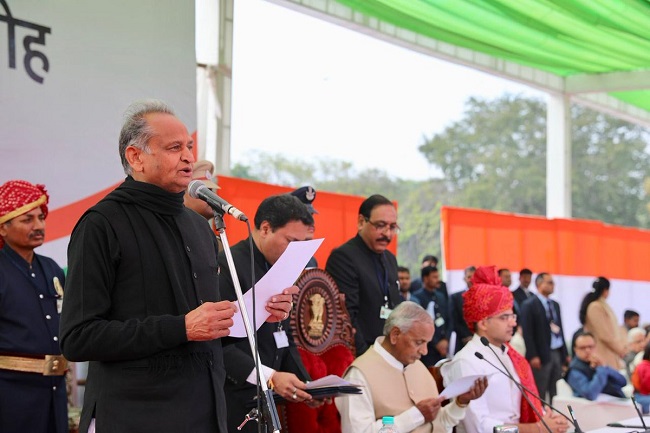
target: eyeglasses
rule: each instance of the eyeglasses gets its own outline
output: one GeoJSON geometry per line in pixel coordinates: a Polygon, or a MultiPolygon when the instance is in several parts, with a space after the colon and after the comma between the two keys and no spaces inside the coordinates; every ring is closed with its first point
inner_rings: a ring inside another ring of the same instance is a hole
{"type": "Polygon", "coordinates": [[[390,224],[386,222],[382,221],[375,222],[371,221],[368,217],[364,217],[365,221],[373,226],[377,231],[382,232],[387,228],[392,232],[396,234],[400,232],[401,228],[395,223],[390,224]]]}
{"type": "Polygon", "coordinates": [[[505,313],[507,314],[501,314],[503,315],[489,317],[488,320],[491,319],[498,319],[504,322],[506,322],[510,320],[512,320],[516,321],[517,319],[517,314],[509,313],[505,313]]]}
{"type": "Polygon", "coordinates": [[[578,350],[594,349],[595,347],[595,345],[586,345],[584,346],[575,346],[575,349],[578,350]]]}

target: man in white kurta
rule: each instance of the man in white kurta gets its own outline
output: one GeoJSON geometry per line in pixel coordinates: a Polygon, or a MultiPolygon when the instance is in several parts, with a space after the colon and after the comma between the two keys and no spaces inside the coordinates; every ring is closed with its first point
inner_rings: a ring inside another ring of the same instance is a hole
{"type": "Polygon", "coordinates": [[[513,297],[510,291],[502,285],[494,266],[478,267],[472,279],[472,287],[464,293],[463,314],[469,329],[475,333],[473,337],[462,350],[457,353],[452,361],[442,366],[441,371],[445,386],[462,377],[475,374],[490,375],[488,379],[489,385],[483,396],[475,401],[467,408],[465,417],[458,426],[458,433],[492,433],[494,426],[508,424],[517,425],[520,433],[539,433],[546,428],[542,424],[547,424],[552,433],[566,433],[568,425],[564,419],[551,413],[544,415],[541,403],[531,396],[530,403],[522,399],[522,393],[517,385],[503,373],[498,373],[497,369],[504,371],[504,366],[517,383],[522,383],[536,394],[536,388],[530,367],[525,359],[508,345],[517,318],[513,311],[513,297]],[[543,423],[539,417],[543,416],[543,423]]]}
{"type": "Polygon", "coordinates": [[[466,408],[470,401],[479,397],[483,394],[486,384],[485,379],[477,380],[469,391],[457,397],[445,407],[440,407],[444,397],[438,397],[438,390],[431,374],[419,359],[426,351],[427,343],[433,338],[434,326],[431,318],[423,308],[412,302],[407,301],[399,305],[387,319],[383,337],[378,337],[371,349],[355,360],[344,376],[348,380],[363,386],[364,394],[338,398],[335,402],[340,414],[343,433],[366,433],[377,432],[382,426],[382,416],[393,416],[397,430],[401,433],[415,432],[419,433],[450,432],[465,415],[466,408]]]}
{"type": "Polygon", "coordinates": [[[517,424],[520,418],[521,392],[511,380],[501,373],[494,374],[497,370],[486,362],[477,358],[474,352],[479,352],[488,360],[499,368],[503,369],[498,359],[502,361],[516,380],[520,380],[506,351],[511,350],[507,347],[502,351],[500,347],[490,345],[496,354],[481,343],[479,335],[475,334],[472,338],[460,352],[456,354],[452,361],[442,366],[441,370],[445,386],[461,377],[477,374],[482,374],[488,376],[489,385],[485,392],[484,397],[473,402],[471,409],[466,411],[465,417],[457,428],[457,433],[475,432],[493,433],[493,426],[507,424],[517,424]]]}

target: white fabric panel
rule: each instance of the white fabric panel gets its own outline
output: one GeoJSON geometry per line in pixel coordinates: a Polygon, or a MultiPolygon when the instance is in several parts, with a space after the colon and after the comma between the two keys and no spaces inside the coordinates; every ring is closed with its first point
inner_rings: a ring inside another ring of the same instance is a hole
{"type": "MultiPolygon", "coordinates": [[[[579,317],[579,309],[583,298],[592,288],[592,284],[597,276],[568,276],[552,274],[555,284],[555,293],[550,297],[560,304],[564,329],[564,334],[567,344],[570,345],[573,334],[580,326],[579,317]]],[[[623,324],[623,312],[627,309],[636,310],[640,315],[640,324],[650,323],[650,282],[610,279],[611,287],[608,302],[616,314],[620,324],[623,324]]],[[[446,270],[448,290],[450,294],[462,290],[466,287],[463,281],[464,270],[446,270]]],[[[514,291],[518,286],[518,273],[512,272],[513,285],[509,288],[514,291]]],[[[537,274],[533,272],[533,279],[530,289],[535,292],[534,281],[537,274]]]]}

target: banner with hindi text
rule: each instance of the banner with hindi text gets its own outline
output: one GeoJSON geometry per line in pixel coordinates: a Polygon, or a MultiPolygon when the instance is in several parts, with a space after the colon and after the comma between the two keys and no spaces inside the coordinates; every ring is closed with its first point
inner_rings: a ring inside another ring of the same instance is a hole
{"type": "MultiPolygon", "coordinates": [[[[194,0],[116,0],[112,1],[88,0],[47,1],[35,0],[0,0],[0,184],[14,178],[45,184],[50,196],[50,210],[55,211],[78,202],[87,206],[124,178],[118,152],[118,137],[125,109],[133,101],[151,98],[160,99],[170,104],[192,133],[196,128],[196,77],[194,0]]],[[[64,266],[67,237],[50,238],[50,233],[58,231],[54,221],[48,221],[47,242],[38,252],[50,256],[64,266]]]]}

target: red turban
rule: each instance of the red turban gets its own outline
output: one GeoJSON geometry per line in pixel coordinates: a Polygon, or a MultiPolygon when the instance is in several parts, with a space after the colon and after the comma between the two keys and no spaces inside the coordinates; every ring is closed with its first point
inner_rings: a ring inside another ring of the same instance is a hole
{"type": "Polygon", "coordinates": [[[498,314],[513,307],[513,296],[509,289],[501,285],[501,280],[498,274],[495,266],[482,266],[477,269],[474,274],[472,280],[472,287],[463,294],[463,316],[470,330],[474,332],[474,323],[484,319],[498,314]]]}
{"type": "MultiPolygon", "coordinates": [[[[40,206],[45,217],[48,213],[47,205],[49,198],[44,185],[34,185],[28,182],[21,180],[11,180],[0,186],[0,224],[26,213],[40,206]]],[[[0,237],[0,248],[4,243],[0,237]]]]}

